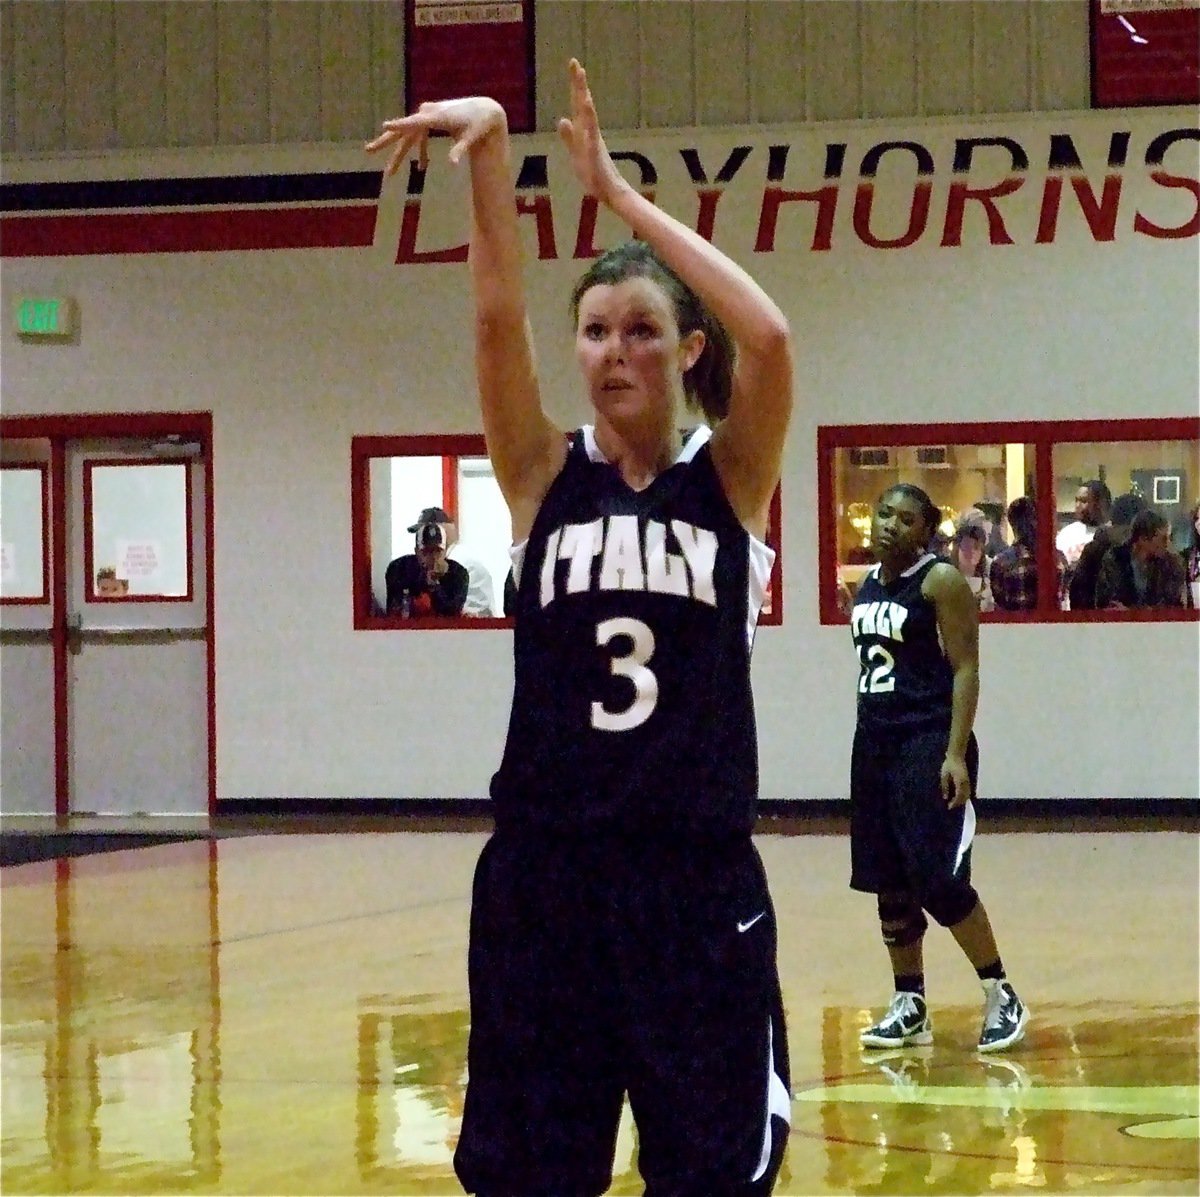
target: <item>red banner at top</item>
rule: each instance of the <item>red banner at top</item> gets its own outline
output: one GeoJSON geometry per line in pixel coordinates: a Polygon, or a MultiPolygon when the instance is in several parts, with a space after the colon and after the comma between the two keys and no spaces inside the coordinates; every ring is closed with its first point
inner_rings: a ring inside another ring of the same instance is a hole
{"type": "Polygon", "coordinates": [[[486,95],[496,99],[506,109],[510,131],[528,132],[534,129],[533,0],[406,0],[406,108],[410,112],[422,103],[466,95],[486,95]]]}

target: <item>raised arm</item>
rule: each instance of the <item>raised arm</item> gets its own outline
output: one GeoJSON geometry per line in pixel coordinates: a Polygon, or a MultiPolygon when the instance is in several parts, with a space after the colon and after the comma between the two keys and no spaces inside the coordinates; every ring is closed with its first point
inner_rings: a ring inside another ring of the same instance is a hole
{"type": "Polygon", "coordinates": [[[792,406],[793,391],[791,339],[787,320],[776,304],[742,268],[698,234],[648,201],[618,172],[605,145],[583,67],[571,59],[571,118],[559,121],[559,133],[570,154],[574,172],[585,189],[618,216],[685,281],[726,328],[737,345],[737,362],[729,414],[713,434],[712,453],[729,501],[741,521],[757,535],[765,535],[769,505],[780,474],[782,450],[792,406]]]}
{"type": "Polygon", "coordinates": [[[383,123],[383,133],[365,146],[369,152],[392,149],[384,174],[393,175],[414,148],[425,165],[430,132],[445,132],[454,138],[448,159],[455,165],[466,155],[470,167],[472,217],[469,260],[475,303],[476,372],[486,441],[498,484],[509,506],[515,542],[526,538],[544,494],[566,458],[566,440],[543,413],[527,313],[506,117],[502,106],[487,97],[472,97],[422,104],[415,114],[383,123]]]}

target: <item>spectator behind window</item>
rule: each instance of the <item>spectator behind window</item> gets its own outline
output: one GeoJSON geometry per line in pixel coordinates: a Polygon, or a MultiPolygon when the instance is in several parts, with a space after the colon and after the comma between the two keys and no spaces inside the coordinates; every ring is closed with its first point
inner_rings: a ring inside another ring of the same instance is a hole
{"type": "Polygon", "coordinates": [[[460,542],[456,523],[451,522],[445,525],[447,538],[447,554],[450,560],[461,564],[468,570],[468,591],[462,614],[475,617],[492,617],[495,613],[494,586],[491,573],[487,566],[471,554],[460,542]]]}
{"type": "Polygon", "coordinates": [[[408,530],[414,534],[414,552],[394,559],[386,569],[386,614],[412,618],[431,616],[456,616],[462,613],[470,586],[467,567],[447,557],[452,523],[447,513],[439,507],[423,509],[419,518],[408,530]]]}
{"type": "Polygon", "coordinates": [[[987,534],[985,553],[991,559],[1008,548],[1008,544],[1004,534],[1004,526],[1006,514],[1003,504],[989,500],[978,500],[973,507],[983,515],[987,534]]]}
{"type": "Polygon", "coordinates": [[[1112,502],[1111,493],[1105,483],[1099,480],[1089,480],[1079,487],[1075,499],[1075,511],[1076,519],[1062,528],[1056,537],[1056,546],[1064,555],[1070,569],[1074,568],[1084,550],[1099,529],[1107,523],[1112,502]]]}
{"type": "MultiPolygon", "coordinates": [[[[1012,547],[1004,549],[992,561],[989,574],[993,600],[997,609],[1011,611],[1035,610],[1037,602],[1036,524],[1035,504],[1030,498],[1022,496],[1014,500],[1008,507],[1007,517],[1015,538],[1012,547]]],[[[1058,602],[1061,603],[1064,594],[1066,561],[1062,553],[1056,548],[1058,602]]]]}
{"type": "Polygon", "coordinates": [[[1096,585],[1102,561],[1108,550],[1127,541],[1134,517],[1148,506],[1140,494],[1130,492],[1118,496],[1111,506],[1111,522],[1098,530],[1080,555],[1074,568],[1068,573],[1069,610],[1095,609],[1096,585]]]}
{"type": "Polygon", "coordinates": [[[1184,565],[1187,588],[1185,595],[1187,605],[1194,609],[1200,607],[1200,501],[1192,506],[1189,518],[1189,538],[1188,547],[1181,551],[1181,558],[1184,565]]]}
{"type": "Polygon", "coordinates": [[[114,567],[106,566],[97,570],[95,591],[98,597],[107,598],[116,598],[128,596],[129,586],[128,578],[119,578],[114,567]]]}
{"type": "Polygon", "coordinates": [[[988,578],[989,562],[986,551],[988,533],[986,518],[976,509],[970,508],[960,517],[956,525],[948,556],[950,560],[966,578],[981,611],[990,611],[994,605],[988,578]]]}
{"type": "Polygon", "coordinates": [[[1124,609],[1158,607],[1182,607],[1184,603],[1184,566],[1170,544],[1170,525],[1166,518],[1152,509],[1142,510],[1133,520],[1128,540],[1108,550],[1101,563],[1096,588],[1096,608],[1101,609],[1124,609]]]}

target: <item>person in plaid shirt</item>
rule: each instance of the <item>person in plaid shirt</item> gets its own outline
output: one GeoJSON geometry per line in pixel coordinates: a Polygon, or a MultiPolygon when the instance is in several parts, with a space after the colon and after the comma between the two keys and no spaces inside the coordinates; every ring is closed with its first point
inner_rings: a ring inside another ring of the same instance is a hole
{"type": "Polygon", "coordinates": [[[1200,502],[1196,502],[1191,509],[1188,547],[1182,551],[1181,555],[1185,568],[1187,587],[1185,597],[1187,606],[1193,608],[1200,606],[1200,502]]]}
{"type": "MultiPolygon", "coordinates": [[[[1007,509],[1008,520],[1014,534],[1014,544],[994,557],[990,569],[990,584],[995,607],[1000,610],[1023,611],[1035,609],[1037,600],[1037,568],[1035,550],[1035,508],[1032,500],[1023,496],[1014,500],[1007,509]]],[[[1057,592],[1060,607],[1063,599],[1066,563],[1063,553],[1056,548],[1057,580],[1057,592]]]]}

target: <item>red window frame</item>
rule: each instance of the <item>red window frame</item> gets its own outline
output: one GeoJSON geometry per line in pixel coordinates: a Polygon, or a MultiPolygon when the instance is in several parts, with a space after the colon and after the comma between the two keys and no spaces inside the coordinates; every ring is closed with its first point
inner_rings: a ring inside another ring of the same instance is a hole
{"type": "Polygon", "coordinates": [[[9,596],[0,597],[0,605],[45,605],[51,601],[50,588],[50,544],[49,463],[41,461],[9,461],[0,463],[0,469],[9,470],[38,470],[41,478],[42,552],[42,590],[40,596],[9,596]]]}
{"type": "Polygon", "coordinates": [[[819,617],[821,625],[844,625],[849,619],[839,608],[837,598],[837,553],[834,474],[834,450],[865,447],[1022,443],[1033,447],[1037,530],[1038,597],[1036,610],[1025,612],[996,611],[981,613],[981,622],[1012,623],[1155,622],[1198,621],[1200,612],[1191,608],[1114,611],[1104,610],[1062,611],[1058,605],[1054,549],[1055,505],[1053,447],[1078,442],[1200,441],[1200,417],[1066,421],[1031,421],[878,425],[823,425],[817,429],[819,617]]]}
{"type": "MultiPolygon", "coordinates": [[[[483,434],[440,434],[397,436],[353,436],[351,442],[351,539],[352,625],[355,630],[424,630],[512,628],[513,618],[466,616],[450,617],[428,616],[413,620],[374,612],[371,579],[369,465],[372,458],[404,456],[443,457],[443,507],[454,520],[458,516],[457,469],[450,459],[488,456],[483,434]]],[[[779,626],[783,620],[781,487],[776,487],[770,507],[767,543],[776,551],[770,581],[771,610],[759,618],[759,626],[779,626]]]]}
{"type": "Polygon", "coordinates": [[[441,504],[454,521],[458,519],[458,482],[457,459],[464,457],[487,457],[483,434],[438,434],[395,436],[356,436],[351,439],[352,591],[353,626],[355,630],[387,630],[420,631],[450,629],[483,629],[512,627],[512,617],[460,616],[424,616],[418,620],[376,613],[372,601],[372,565],[370,545],[370,502],[369,469],[371,459],[398,457],[439,457],[443,459],[441,504]]]}

